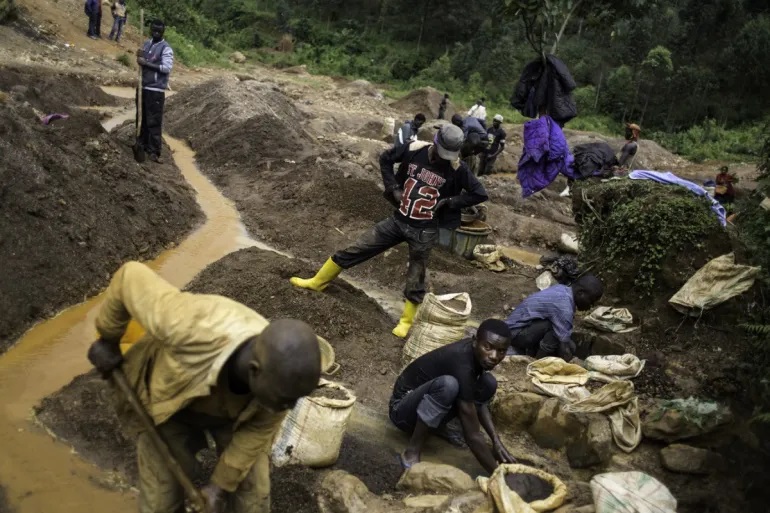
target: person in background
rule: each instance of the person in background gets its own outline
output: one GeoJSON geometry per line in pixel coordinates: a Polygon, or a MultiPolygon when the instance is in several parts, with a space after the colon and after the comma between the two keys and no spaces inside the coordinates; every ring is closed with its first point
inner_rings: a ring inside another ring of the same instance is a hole
{"type": "Polygon", "coordinates": [[[98,38],[100,19],[100,11],[101,9],[100,0],[85,0],[85,13],[88,17],[88,25],[87,36],[92,39],[96,39],[98,38]]]}
{"type": "Polygon", "coordinates": [[[449,94],[445,93],[439,105],[438,116],[437,120],[438,119],[442,119],[443,120],[445,116],[447,106],[447,102],[449,98],[449,94]]]}
{"type": "Polygon", "coordinates": [[[489,143],[489,147],[480,156],[480,160],[478,176],[480,176],[492,174],[497,157],[501,154],[505,146],[506,132],[501,126],[503,119],[502,115],[498,114],[493,117],[493,126],[487,130],[487,135],[489,143]]]}
{"type": "Polygon", "coordinates": [[[486,129],[483,126],[478,118],[470,117],[463,119],[460,114],[454,114],[451,120],[452,124],[462,129],[465,137],[461,153],[461,157],[472,173],[477,177],[480,166],[479,161],[479,155],[486,150],[488,142],[486,129]]]}
{"type": "Polygon", "coordinates": [[[417,137],[420,127],[425,123],[426,119],[425,114],[419,113],[415,115],[414,119],[410,121],[406,121],[402,127],[398,131],[394,137],[394,146],[399,147],[409,144],[417,140],[417,137]]]}
{"type": "Polygon", "coordinates": [[[571,339],[573,328],[573,321],[576,309],[587,310],[602,298],[603,292],[603,284],[596,276],[588,274],[580,277],[570,286],[558,284],[537,292],[524,299],[514,310],[505,321],[513,336],[511,348],[513,353],[531,356],[538,359],[550,356],[557,356],[568,362],[572,359],[577,348],[571,339]]]}
{"type": "Polygon", "coordinates": [[[735,197],[735,189],[734,191],[735,176],[730,174],[728,166],[722,166],[719,171],[719,173],[716,177],[716,188],[714,198],[722,204],[734,202],[735,197]]]}
{"type": "Polygon", "coordinates": [[[619,167],[628,170],[632,167],[638,149],[638,142],[641,130],[639,126],[635,124],[627,124],[625,131],[626,142],[621,151],[619,159],[619,167]]]}
{"type": "Polygon", "coordinates": [[[160,20],[154,20],[150,26],[152,38],[143,45],[137,52],[137,64],[142,67],[142,121],[139,141],[144,147],[145,151],[151,160],[157,163],[161,163],[162,135],[162,124],[165,99],[165,91],[168,87],[169,76],[173,66],[174,56],[172,48],[164,39],[165,23],[160,20]]]}
{"type": "Polygon", "coordinates": [[[497,392],[497,381],[491,372],[504,358],[511,342],[511,333],[503,320],[489,319],[482,322],[474,336],[446,345],[422,355],[406,367],[396,380],[389,404],[389,417],[395,426],[411,435],[407,448],[400,455],[402,466],[408,468],[420,461],[422,447],[428,438],[453,418],[459,417],[465,441],[476,458],[485,470],[491,473],[499,464],[516,462],[503,444],[496,431],[488,406],[497,392]],[[493,443],[491,449],[487,443],[480,428],[484,429],[493,443]]]}
{"type": "Polygon", "coordinates": [[[486,121],[486,109],[484,105],[485,100],[482,96],[472,108],[468,110],[467,116],[476,118],[480,120],[484,125],[486,121]]]}
{"type": "Polygon", "coordinates": [[[119,42],[124,26],[127,21],[127,11],[126,0],[117,0],[112,3],[111,10],[113,17],[113,25],[110,34],[108,38],[117,42],[119,42]]]}

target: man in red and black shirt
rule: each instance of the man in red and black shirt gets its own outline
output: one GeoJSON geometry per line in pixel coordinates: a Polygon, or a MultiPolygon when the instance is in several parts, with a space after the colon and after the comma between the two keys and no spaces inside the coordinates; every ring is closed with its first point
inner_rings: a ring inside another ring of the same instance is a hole
{"type": "Polygon", "coordinates": [[[437,241],[439,227],[452,229],[460,226],[460,209],[485,202],[489,198],[484,188],[458,157],[464,141],[462,129],[447,123],[437,133],[432,144],[420,141],[388,150],[381,155],[380,164],[385,190],[384,196],[397,208],[393,215],[376,224],[371,230],[365,233],[351,246],[334,254],[312,279],[291,278],[291,283],[296,286],[321,292],[343,270],[359,264],[403,242],[409,244],[409,262],[404,293],[406,300],[404,311],[392,334],[402,338],[406,337],[419,304],[424,299],[426,266],[430,252],[437,241]],[[400,163],[398,172],[394,173],[395,163],[400,163]]]}

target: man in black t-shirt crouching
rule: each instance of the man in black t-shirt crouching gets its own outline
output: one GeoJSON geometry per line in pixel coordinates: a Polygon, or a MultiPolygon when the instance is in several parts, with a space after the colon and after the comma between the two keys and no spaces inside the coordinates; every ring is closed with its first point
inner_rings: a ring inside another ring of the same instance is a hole
{"type": "Polygon", "coordinates": [[[495,429],[488,406],[497,391],[497,381],[490,372],[503,360],[511,342],[511,333],[504,321],[489,318],[480,325],[474,337],[449,344],[423,355],[407,366],[396,381],[389,406],[389,418],[399,429],[411,433],[410,443],[401,455],[402,465],[407,468],[420,461],[421,448],[431,432],[442,427],[452,418],[459,416],[465,439],[469,447],[482,466],[490,473],[501,463],[516,463],[502,443],[495,429]],[[492,441],[492,449],[488,446],[479,428],[484,428],[492,441]]]}

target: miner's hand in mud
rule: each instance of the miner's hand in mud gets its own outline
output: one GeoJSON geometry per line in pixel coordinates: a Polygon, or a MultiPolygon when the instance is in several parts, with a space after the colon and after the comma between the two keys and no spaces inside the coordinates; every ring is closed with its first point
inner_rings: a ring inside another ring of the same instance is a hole
{"type": "Polygon", "coordinates": [[[121,353],[119,342],[108,341],[100,338],[89,347],[88,354],[88,359],[101,374],[106,379],[112,371],[120,366],[123,361],[123,357],[121,353]]]}

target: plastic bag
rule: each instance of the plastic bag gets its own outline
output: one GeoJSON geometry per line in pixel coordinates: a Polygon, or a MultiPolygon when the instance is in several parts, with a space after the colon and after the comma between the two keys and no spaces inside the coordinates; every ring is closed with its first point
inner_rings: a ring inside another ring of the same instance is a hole
{"type": "Polygon", "coordinates": [[[347,428],[347,423],[356,399],[352,392],[341,385],[321,379],[319,388],[329,387],[344,391],[347,398],[336,399],[320,396],[314,397],[308,396],[301,398],[286,417],[273,444],[271,461],[274,465],[299,464],[312,467],[322,467],[334,464],[338,459],[342,441],[347,428]]]}
{"type": "Polygon", "coordinates": [[[439,296],[429,293],[425,297],[416,314],[413,326],[403,350],[404,363],[407,363],[424,354],[438,348],[461,339],[465,336],[465,327],[471,313],[472,305],[469,294],[465,293],[448,294],[439,296]]]}
{"type": "Polygon", "coordinates": [[[710,433],[720,426],[732,422],[732,414],[728,408],[715,402],[699,400],[692,397],[686,399],[676,399],[668,401],[660,401],[657,405],[647,416],[643,424],[644,437],[672,442],[710,433]]]}
{"type": "Polygon", "coordinates": [[[484,265],[487,269],[497,272],[501,272],[506,270],[505,264],[501,261],[502,255],[497,246],[490,244],[482,244],[474,247],[473,252],[473,256],[474,260],[479,262],[484,265]]]}
{"type": "Polygon", "coordinates": [[[694,274],[686,283],[668,302],[679,311],[686,314],[699,315],[702,310],[710,309],[750,289],[759,273],[761,268],[735,264],[734,254],[730,253],[716,258],[712,260],[694,274]]]}
{"type": "Polygon", "coordinates": [[[554,510],[563,504],[567,495],[567,487],[559,478],[539,469],[519,464],[503,464],[498,467],[489,478],[480,477],[476,479],[482,491],[487,494],[497,513],[539,513],[554,510]],[[553,493],[547,498],[527,503],[516,493],[508,487],[505,481],[507,474],[531,474],[553,485],[553,493]]]}
{"type": "Polygon", "coordinates": [[[596,513],[676,513],[677,502],[667,487],[651,476],[641,472],[621,472],[601,474],[593,477],[590,484],[596,510],[596,513]]]}
{"type": "Polygon", "coordinates": [[[633,317],[629,310],[624,308],[616,308],[600,306],[593,310],[584,320],[586,324],[603,331],[618,333],[624,333],[636,330],[638,327],[632,326],[633,322],[633,317]]]}

